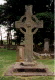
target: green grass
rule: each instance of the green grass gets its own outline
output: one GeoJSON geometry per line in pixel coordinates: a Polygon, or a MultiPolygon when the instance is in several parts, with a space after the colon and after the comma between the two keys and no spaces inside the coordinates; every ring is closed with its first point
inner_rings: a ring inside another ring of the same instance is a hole
{"type": "Polygon", "coordinates": [[[4,71],[5,71],[7,67],[14,63],[16,60],[16,56],[15,51],[9,50],[0,49],[0,76],[2,76],[4,71]]]}
{"type": "Polygon", "coordinates": [[[54,72],[54,60],[53,59],[49,59],[45,60],[47,59],[41,60],[40,59],[36,61],[41,62],[48,67],[50,71],[54,72]]]}
{"type": "MultiPolygon", "coordinates": [[[[16,51],[3,49],[0,49],[0,80],[54,80],[54,77],[52,76],[46,76],[48,77],[44,76],[36,76],[28,77],[24,77],[16,76],[18,77],[14,76],[4,76],[4,73],[9,66],[14,63],[15,63],[16,59],[16,51]]],[[[46,65],[48,66],[51,71],[54,71],[54,66],[53,68],[54,64],[54,60],[52,59],[50,60],[36,60],[37,62],[41,62],[46,65]]]]}

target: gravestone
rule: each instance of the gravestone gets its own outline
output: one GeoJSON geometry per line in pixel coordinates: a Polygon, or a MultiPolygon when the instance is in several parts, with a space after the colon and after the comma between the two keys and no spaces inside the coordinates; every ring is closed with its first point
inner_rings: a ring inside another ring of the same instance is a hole
{"type": "Polygon", "coordinates": [[[19,30],[24,34],[25,38],[25,54],[24,52],[25,56],[25,61],[30,62],[34,61],[33,60],[33,34],[35,34],[37,32],[38,28],[43,28],[43,21],[42,20],[40,21],[37,19],[35,15],[33,15],[32,10],[32,5],[28,6],[25,6],[26,11],[24,16],[22,16],[20,20],[15,22],[15,25],[17,29],[21,29],[19,30]],[[26,31],[25,33],[22,29],[23,27],[26,31]],[[33,32],[32,31],[33,28],[36,28],[33,32]]]}
{"type": "Polygon", "coordinates": [[[43,21],[39,21],[36,17],[36,15],[35,17],[32,13],[32,5],[27,5],[29,6],[25,6],[26,11],[24,16],[22,16],[20,20],[15,22],[15,24],[16,28],[20,29],[20,31],[24,34],[25,38],[25,41],[24,54],[22,48],[20,46],[16,48],[19,49],[17,51],[17,55],[19,59],[20,57],[19,61],[23,59],[25,60],[22,62],[17,62],[14,64],[13,65],[8,71],[8,72],[5,73],[6,76],[47,76],[48,75],[49,76],[54,74],[50,72],[46,67],[46,66],[41,63],[35,63],[33,60],[33,34],[35,34],[37,32],[38,28],[43,28],[43,21]],[[21,29],[24,28],[26,29],[26,32],[21,29]],[[32,29],[35,28],[35,29],[32,33],[32,29]]]}
{"type": "Polygon", "coordinates": [[[49,40],[50,39],[46,38],[44,40],[44,52],[49,52],[49,40]]]}

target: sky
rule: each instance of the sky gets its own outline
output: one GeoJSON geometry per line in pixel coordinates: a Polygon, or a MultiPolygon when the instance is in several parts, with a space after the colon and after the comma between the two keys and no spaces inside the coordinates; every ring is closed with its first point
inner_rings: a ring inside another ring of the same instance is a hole
{"type": "Polygon", "coordinates": [[[4,0],[0,0],[0,4],[4,4],[6,2],[4,0]]]}
{"type": "MultiPolygon", "coordinates": [[[[1,29],[0,27],[0,41],[1,39],[1,35],[2,33],[2,39],[5,40],[6,39],[5,36],[7,36],[6,28],[3,27],[3,25],[1,29]],[[2,31],[3,32],[1,32],[1,31],[2,31]]],[[[0,4],[4,4],[6,2],[4,0],[0,0],[0,4]]]]}
{"type": "MultiPolygon", "coordinates": [[[[1,25],[0,30],[0,41],[1,39],[1,34],[2,36],[2,40],[7,40],[7,30],[6,32],[7,28],[5,26],[1,25]]],[[[12,36],[12,40],[14,37],[14,33],[15,33],[13,29],[11,32],[12,36]]]]}
{"type": "MultiPolygon", "coordinates": [[[[0,39],[1,41],[1,36],[2,34],[2,39],[5,40],[7,39],[7,31],[6,33],[7,28],[5,26],[1,25],[0,26],[1,26],[0,29],[0,39]]],[[[0,0],[0,4],[4,5],[3,4],[6,2],[4,0],[0,0]]],[[[12,37],[13,39],[14,37],[14,31],[11,31],[12,37]]]]}

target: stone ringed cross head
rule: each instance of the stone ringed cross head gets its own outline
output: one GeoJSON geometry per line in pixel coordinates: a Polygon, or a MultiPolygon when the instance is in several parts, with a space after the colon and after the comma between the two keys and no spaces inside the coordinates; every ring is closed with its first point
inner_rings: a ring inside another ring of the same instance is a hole
{"type": "Polygon", "coordinates": [[[16,29],[17,28],[21,28],[21,27],[25,28],[29,26],[33,28],[31,29],[36,28],[43,28],[43,21],[41,20],[40,22],[34,14],[33,16],[32,9],[32,5],[25,5],[25,15],[20,18],[20,20],[15,22],[16,29]],[[23,22],[23,20],[24,20],[24,21],[23,22]]]}

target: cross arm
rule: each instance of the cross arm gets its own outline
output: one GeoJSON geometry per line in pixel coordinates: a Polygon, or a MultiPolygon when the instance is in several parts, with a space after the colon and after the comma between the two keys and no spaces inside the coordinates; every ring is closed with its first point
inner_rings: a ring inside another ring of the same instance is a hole
{"type": "Polygon", "coordinates": [[[22,22],[18,21],[15,22],[15,27],[18,28],[24,27],[24,24],[22,22]]]}
{"type": "Polygon", "coordinates": [[[32,29],[35,28],[43,28],[43,20],[40,21],[38,20],[39,21],[34,23],[34,22],[31,23],[31,27],[32,29]]]}
{"type": "Polygon", "coordinates": [[[43,28],[43,20],[42,20],[38,22],[37,21],[36,28],[43,28]]]}

